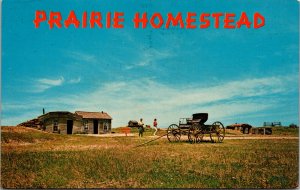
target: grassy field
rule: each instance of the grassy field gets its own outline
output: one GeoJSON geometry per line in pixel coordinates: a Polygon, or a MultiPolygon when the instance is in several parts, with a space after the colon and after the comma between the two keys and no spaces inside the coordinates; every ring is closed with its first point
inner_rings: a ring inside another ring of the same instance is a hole
{"type": "MultiPolygon", "coordinates": [[[[299,144],[298,140],[289,139],[257,140],[226,140],[222,143],[210,143],[190,144],[185,142],[177,143],[169,143],[164,137],[158,140],[137,148],[135,146],[153,139],[150,135],[152,131],[148,130],[143,138],[133,137],[107,137],[103,138],[78,135],[62,135],[46,133],[32,129],[2,127],[1,138],[1,184],[3,188],[269,188],[294,188],[298,187],[299,158],[298,154],[299,144]]],[[[284,133],[285,136],[298,136],[298,128],[289,134],[284,133]]]]}
{"type": "Polygon", "coordinates": [[[273,131],[273,135],[282,136],[299,136],[299,128],[295,128],[283,127],[272,127],[273,131]]]}

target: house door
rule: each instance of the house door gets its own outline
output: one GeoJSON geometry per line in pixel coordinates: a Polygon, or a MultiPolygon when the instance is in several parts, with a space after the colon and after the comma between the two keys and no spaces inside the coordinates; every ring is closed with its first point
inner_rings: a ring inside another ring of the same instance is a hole
{"type": "Polygon", "coordinates": [[[94,128],[94,134],[98,134],[98,120],[93,120],[94,128]]]}
{"type": "Polygon", "coordinates": [[[67,134],[72,134],[73,128],[73,120],[67,120],[67,134]]]}

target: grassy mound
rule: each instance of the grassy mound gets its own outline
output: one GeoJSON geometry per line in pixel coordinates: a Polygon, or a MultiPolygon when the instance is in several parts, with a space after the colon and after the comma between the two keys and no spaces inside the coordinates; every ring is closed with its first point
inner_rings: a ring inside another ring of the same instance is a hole
{"type": "Polygon", "coordinates": [[[23,127],[1,127],[1,143],[11,143],[15,142],[20,143],[32,143],[40,141],[45,141],[54,140],[58,138],[62,138],[59,135],[55,134],[48,133],[35,129],[23,127]]]}

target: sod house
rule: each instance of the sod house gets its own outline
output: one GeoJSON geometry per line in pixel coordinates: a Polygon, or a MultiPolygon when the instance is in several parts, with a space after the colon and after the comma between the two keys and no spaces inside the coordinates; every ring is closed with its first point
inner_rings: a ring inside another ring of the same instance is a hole
{"type": "Polygon", "coordinates": [[[112,118],[107,113],[103,112],[93,112],[77,111],[73,113],[66,111],[55,111],[53,112],[49,112],[38,117],[39,120],[42,124],[41,129],[46,130],[44,131],[63,134],[85,133],[90,134],[96,134],[111,133],[111,122],[112,118]]]}

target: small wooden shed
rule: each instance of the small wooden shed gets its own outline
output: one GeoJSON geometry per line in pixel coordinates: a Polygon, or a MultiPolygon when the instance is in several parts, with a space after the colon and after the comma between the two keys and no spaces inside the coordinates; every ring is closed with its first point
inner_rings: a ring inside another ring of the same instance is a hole
{"type": "Polygon", "coordinates": [[[76,111],[75,114],[81,117],[82,117],[83,127],[84,127],[84,131],[90,134],[98,134],[111,132],[111,123],[112,117],[108,114],[105,112],[92,112],[80,111],[76,111]]]}
{"type": "Polygon", "coordinates": [[[250,134],[251,132],[252,126],[248,124],[244,123],[236,123],[228,126],[226,126],[226,129],[239,130],[244,134],[250,134]]]}

